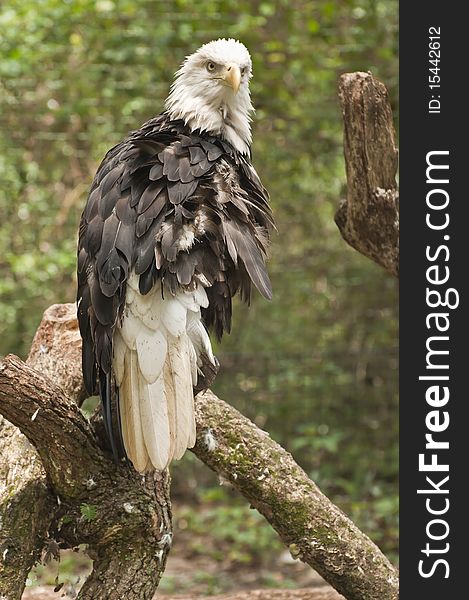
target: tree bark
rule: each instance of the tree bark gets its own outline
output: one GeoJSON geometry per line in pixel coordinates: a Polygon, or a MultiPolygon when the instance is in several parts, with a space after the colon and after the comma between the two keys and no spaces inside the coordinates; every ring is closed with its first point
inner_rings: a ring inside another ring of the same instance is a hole
{"type": "MultiPolygon", "coordinates": [[[[2,530],[2,543],[5,549],[0,569],[0,594],[9,599],[21,598],[26,576],[45,543],[47,532],[60,547],[73,547],[81,543],[87,544],[89,554],[93,560],[93,571],[80,591],[79,598],[92,600],[151,599],[164,569],[172,538],[171,512],[169,496],[169,474],[165,472],[143,478],[125,464],[116,465],[100,446],[94,431],[81,413],[76,403],[66,395],[66,390],[78,400],[82,395],[80,357],[80,339],[75,318],[75,305],[55,305],[48,310],[36,335],[28,361],[54,377],[54,381],[14,356],[7,356],[0,366],[0,407],[2,414],[21,430],[35,447],[46,474],[39,467],[16,473],[7,495],[3,494],[1,506],[6,506],[7,528],[2,530]],[[12,503],[25,522],[24,527],[18,527],[11,508],[12,503]],[[18,574],[14,579],[9,575],[17,569],[18,574]],[[23,493],[24,487],[31,491],[27,497],[23,493]],[[17,535],[15,540],[10,534],[11,529],[17,535]],[[29,515],[32,506],[37,508],[29,515]]],[[[26,462],[36,456],[27,443],[26,462]]],[[[12,436],[20,435],[9,426],[8,430],[12,436]]]]}
{"type": "Polygon", "coordinates": [[[196,404],[198,432],[194,453],[213,470],[226,479],[260,512],[275,529],[292,554],[316,569],[336,590],[351,600],[395,600],[398,596],[398,579],[396,570],[370,539],[364,534],[321,492],[317,486],[296,463],[291,455],[238,411],[208,391],[198,395],[196,404]]]}
{"type": "Polygon", "coordinates": [[[344,150],[347,179],[347,199],[341,202],[335,216],[336,223],[345,241],[361,253],[378,263],[393,275],[398,276],[399,270],[399,195],[395,179],[398,165],[398,159],[392,113],[386,87],[369,73],[356,72],[342,75],[339,81],[339,97],[341,102],[344,125],[344,150]]]}
{"type": "Polygon", "coordinates": [[[47,487],[45,473],[37,453],[26,438],[0,415],[0,587],[0,599],[5,598],[15,600],[21,598],[27,575],[38,559],[45,541],[50,520],[49,516],[54,503],[47,487]]]}
{"type": "MultiPolygon", "coordinates": [[[[39,558],[41,550],[45,543],[50,522],[50,515],[56,504],[47,485],[46,476],[42,463],[35,448],[19,430],[0,416],[0,455],[2,459],[0,463],[0,597],[21,598],[27,575],[39,558]]],[[[81,382],[68,376],[67,364],[70,358],[73,362],[78,360],[81,350],[81,342],[79,334],[67,310],[64,312],[61,305],[56,305],[46,311],[32,344],[26,363],[54,380],[71,396],[83,397],[84,393],[81,382]]]]}
{"type": "MultiPolygon", "coordinates": [[[[115,465],[100,445],[93,429],[63,388],[76,398],[82,396],[79,340],[74,305],[54,305],[46,313],[33,344],[39,355],[35,364],[47,370],[56,368],[62,374],[54,382],[13,356],[8,356],[0,367],[0,411],[28,437],[36,447],[44,467],[51,492],[46,494],[48,506],[54,507],[46,527],[61,546],[72,547],[85,542],[94,561],[93,571],[80,592],[80,599],[151,599],[163,568],[171,539],[168,477],[166,473],[144,478],[125,465],[115,465]],[[59,364],[66,360],[67,369],[59,364]]],[[[211,468],[224,477],[259,510],[274,527],[293,554],[312,566],[341,593],[351,600],[389,600],[397,598],[397,572],[375,545],[335,506],[326,498],[294,461],[290,455],[241,414],[208,391],[196,397],[198,441],[193,452],[211,468]]],[[[33,545],[33,537],[27,532],[24,537],[33,545]]]]}

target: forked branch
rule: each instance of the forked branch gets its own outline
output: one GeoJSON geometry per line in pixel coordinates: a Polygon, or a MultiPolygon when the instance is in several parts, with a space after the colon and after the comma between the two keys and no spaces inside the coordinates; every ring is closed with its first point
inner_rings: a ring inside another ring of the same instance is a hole
{"type": "Polygon", "coordinates": [[[398,276],[399,270],[399,196],[396,180],[398,158],[392,112],[386,87],[369,73],[356,72],[342,75],[339,81],[339,96],[342,108],[344,127],[344,150],[347,178],[347,199],[340,204],[335,216],[336,223],[345,241],[361,253],[378,263],[393,275],[398,276]]]}
{"type": "MultiPolygon", "coordinates": [[[[27,436],[37,449],[42,461],[50,491],[48,502],[54,505],[53,518],[49,526],[58,542],[67,547],[87,543],[95,563],[93,573],[80,592],[80,598],[111,598],[142,599],[151,598],[157,585],[171,540],[167,474],[143,478],[126,465],[116,466],[98,441],[95,431],[82,415],[76,403],[66,395],[60,382],[78,399],[81,394],[81,365],[76,346],[79,342],[74,305],[54,305],[47,311],[35,339],[41,358],[35,364],[46,361],[64,375],[54,382],[12,355],[5,359],[0,370],[0,411],[27,436]],[[67,369],[61,369],[60,362],[67,356],[67,369]]],[[[394,568],[374,544],[332,503],[326,498],[287,452],[240,413],[209,391],[196,397],[198,436],[194,453],[211,468],[224,477],[270,522],[293,554],[312,566],[341,593],[351,600],[389,600],[397,598],[397,575],[394,568]]],[[[33,475],[31,484],[44,485],[43,477],[37,482],[33,475]]]]}

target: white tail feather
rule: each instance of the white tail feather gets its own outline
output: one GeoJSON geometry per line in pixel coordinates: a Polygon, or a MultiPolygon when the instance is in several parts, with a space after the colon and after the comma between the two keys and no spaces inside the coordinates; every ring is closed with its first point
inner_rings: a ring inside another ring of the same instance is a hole
{"type": "MultiPolygon", "coordinates": [[[[189,313],[187,319],[187,333],[193,345],[198,356],[199,356],[201,352],[205,353],[213,364],[216,364],[211,346],[210,339],[204,325],[201,320],[200,310],[198,313],[189,313]]],[[[200,361],[198,361],[198,366],[200,366],[200,361]]]]}
{"type": "Polygon", "coordinates": [[[140,397],[139,396],[142,425],[143,437],[146,448],[152,464],[157,469],[162,470],[167,467],[171,459],[171,455],[170,426],[168,416],[168,407],[166,397],[164,381],[162,373],[153,384],[147,384],[140,373],[139,382],[140,397]]]}
{"type": "Polygon", "coordinates": [[[195,423],[191,368],[190,354],[188,344],[188,335],[184,334],[170,343],[168,351],[170,361],[172,381],[174,385],[174,389],[176,409],[176,438],[175,443],[174,458],[179,459],[190,445],[191,440],[193,446],[195,442],[195,423]]]}
{"type": "Polygon", "coordinates": [[[189,351],[190,357],[190,363],[192,383],[193,387],[195,387],[197,383],[198,378],[197,363],[197,355],[194,347],[189,337],[188,344],[189,351]]]}
{"type": "Polygon", "coordinates": [[[186,329],[187,310],[177,299],[169,298],[162,303],[162,321],[165,327],[172,336],[178,337],[184,333],[186,329]]]}
{"type": "Polygon", "coordinates": [[[128,349],[125,356],[125,371],[119,397],[120,410],[124,445],[137,471],[143,472],[147,466],[149,457],[144,440],[143,435],[140,411],[140,403],[132,401],[139,396],[139,377],[136,352],[128,349]]]}
{"type": "Polygon", "coordinates": [[[138,279],[131,273],[122,322],[115,332],[113,364],[116,384],[119,388],[120,411],[124,445],[128,456],[138,471],[166,468],[171,460],[181,458],[187,448],[195,445],[196,433],[193,394],[193,387],[197,382],[198,368],[201,364],[200,353],[205,352],[214,363],[209,337],[201,321],[200,307],[208,304],[207,294],[201,284],[192,292],[181,291],[176,297],[167,292],[163,300],[159,283],[147,296],[141,296],[138,290],[138,279]]]}
{"type": "Polygon", "coordinates": [[[154,383],[161,373],[166,359],[167,351],[167,341],[164,333],[160,330],[155,332],[145,327],[139,334],[136,340],[136,345],[139,363],[139,367],[142,375],[149,384],[154,383]]]}

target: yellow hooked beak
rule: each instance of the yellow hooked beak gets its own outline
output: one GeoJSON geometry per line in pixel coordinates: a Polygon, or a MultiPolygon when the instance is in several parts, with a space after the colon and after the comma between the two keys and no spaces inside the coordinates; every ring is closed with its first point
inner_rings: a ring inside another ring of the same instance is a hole
{"type": "Polygon", "coordinates": [[[241,74],[240,69],[238,65],[233,63],[225,65],[221,76],[223,81],[225,81],[233,90],[235,94],[238,92],[240,86],[241,78],[241,74]]]}

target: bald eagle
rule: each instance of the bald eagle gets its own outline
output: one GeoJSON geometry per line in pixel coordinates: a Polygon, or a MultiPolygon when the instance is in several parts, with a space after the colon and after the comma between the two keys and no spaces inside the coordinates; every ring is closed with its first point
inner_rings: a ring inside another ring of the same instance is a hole
{"type": "Polygon", "coordinates": [[[137,471],[161,470],[195,444],[196,435],[193,393],[209,387],[219,369],[207,330],[213,330],[218,339],[231,328],[232,298],[237,292],[248,303],[253,285],[268,300],[273,295],[265,265],[266,251],[273,224],[268,195],[251,163],[251,115],[253,110],[249,88],[253,65],[245,45],[233,39],[220,39],[206,44],[186,58],[177,72],[162,113],[141,126],[108,152],[96,172],[79,227],[77,312],[82,340],[82,368],[87,393],[100,395],[105,428],[115,457],[126,455],[137,471]]]}

